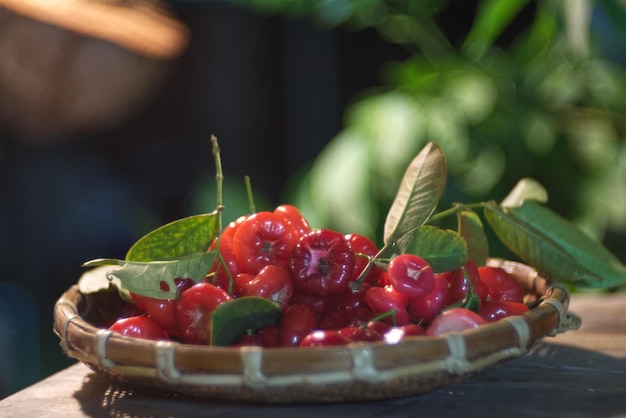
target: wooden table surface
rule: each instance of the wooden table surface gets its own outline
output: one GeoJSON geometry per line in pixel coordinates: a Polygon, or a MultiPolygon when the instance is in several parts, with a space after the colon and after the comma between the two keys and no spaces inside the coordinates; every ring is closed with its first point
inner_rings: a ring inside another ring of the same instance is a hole
{"type": "Polygon", "coordinates": [[[626,294],[594,296],[585,294],[573,294],[570,310],[582,318],[583,324],[579,330],[544,339],[525,356],[489,370],[473,378],[423,395],[407,398],[365,403],[286,405],[254,405],[203,399],[113,383],[80,364],[74,365],[0,401],[0,418],[85,417],[252,417],[256,418],[271,417],[401,417],[405,416],[438,417],[551,417],[626,417],[626,294]]]}

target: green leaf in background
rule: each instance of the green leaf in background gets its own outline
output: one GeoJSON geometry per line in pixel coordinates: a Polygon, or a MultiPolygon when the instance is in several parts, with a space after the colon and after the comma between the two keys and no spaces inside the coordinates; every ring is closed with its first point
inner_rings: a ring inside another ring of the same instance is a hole
{"type": "Polygon", "coordinates": [[[531,200],[526,200],[521,206],[514,208],[503,208],[494,203],[485,204],[485,217],[502,243],[525,262],[550,278],[582,287],[597,288],[609,288],[626,284],[626,268],[607,248],[584,233],[573,224],[558,215],[545,206],[531,200]]]}
{"type": "Polygon", "coordinates": [[[215,252],[190,255],[176,259],[163,261],[135,262],[125,260],[107,259],[101,259],[93,260],[83,264],[83,267],[94,267],[107,265],[116,266],[121,266],[121,268],[110,269],[107,273],[110,281],[113,277],[119,280],[121,286],[124,290],[159,299],[172,299],[178,297],[175,279],[189,278],[197,282],[201,281],[209,271],[215,261],[215,252]]]}
{"type": "Polygon", "coordinates": [[[471,58],[476,60],[483,56],[492,45],[500,34],[502,33],[528,2],[528,0],[484,0],[479,3],[477,16],[469,34],[468,35],[463,46],[463,50],[470,55],[471,58]]]}
{"type": "Polygon", "coordinates": [[[166,260],[181,257],[200,252],[206,252],[216,235],[218,227],[218,217],[216,212],[206,214],[196,215],[180,219],[159,227],[141,238],[130,248],[126,255],[126,260],[144,262],[156,260],[166,260]]]}
{"type": "Polygon", "coordinates": [[[444,190],[447,174],[446,159],[440,147],[433,142],[429,142],[420,152],[409,165],[400,183],[398,191],[385,220],[383,237],[385,245],[390,245],[399,241],[406,235],[424,224],[436,209],[444,190]]]}
{"type": "Polygon", "coordinates": [[[525,200],[532,200],[541,203],[547,203],[548,199],[548,194],[545,188],[540,183],[533,179],[529,178],[522,178],[503,200],[500,205],[506,208],[521,206],[525,200]]]}
{"type": "Polygon", "coordinates": [[[239,337],[249,331],[254,332],[263,327],[278,322],[282,315],[282,311],[276,303],[261,297],[248,296],[234,299],[225,302],[221,304],[215,309],[211,315],[211,345],[218,346],[226,346],[235,343],[239,337]]]}
{"type": "Polygon", "coordinates": [[[441,272],[450,271],[462,266],[468,261],[468,252],[465,240],[455,231],[447,230],[427,225],[417,229],[411,234],[406,236],[405,239],[410,239],[407,243],[401,241],[400,245],[406,248],[406,252],[417,255],[427,261],[436,273],[441,272]]]}
{"type": "Polygon", "coordinates": [[[481,220],[477,213],[470,208],[465,207],[457,213],[458,234],[465,240],[470,258],[479,266],[485,265],[486,261],[489,256],[489,245],[482,221],[481,220]]]}

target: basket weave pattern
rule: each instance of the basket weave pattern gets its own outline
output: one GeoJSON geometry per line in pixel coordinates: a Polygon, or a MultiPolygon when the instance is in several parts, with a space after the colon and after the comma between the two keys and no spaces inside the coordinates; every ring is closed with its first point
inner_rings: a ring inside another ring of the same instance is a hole
{"type": "Polygon", "coordinates": [[[97,372],[118,380],[183,393],[219,398],[263,402],[347,401],[383,399],[420,394],[473,375],[485,369],[525,354],[529,348],[544,337],[579,327],[578,319],[568,312],[569,294],[563,286],[549,282],[528,266],[504,260],[490,260],[490,265],[501,266],[511,273],[525,288],[528,301],[536,300],[538,305],[524,315],[511,317],[473,329],[436,337],[410,337],[396,344],[374,343],[355,343],[347,346],[306,348],[214,347],[184,344],[171,341],[152,341],[127,337],[92,325],[81,317],[80,308],[84,303],[84,297],[74,285],[56,302],[54,328],[61,341],[62,348],[68,355],[85,363],[97,372]]]}

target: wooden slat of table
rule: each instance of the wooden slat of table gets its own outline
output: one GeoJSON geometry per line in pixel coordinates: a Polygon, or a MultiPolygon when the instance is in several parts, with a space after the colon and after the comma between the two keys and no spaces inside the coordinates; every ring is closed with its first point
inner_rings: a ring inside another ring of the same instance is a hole
{"type": "Polygon", "coordinates": [[[547,338],[524,357],[483,373],[467,381],[451,385],[424,395],[380,402],[324,405],[253,405],[209,400],[160,392],[145,388],[118,385],[92,372],[82,364],[76,364],[0,402],[0,417],[68,417],[110,416],[155,417],[167,416],[184,417],[290,417],[400,417],[404,416],[447,417],[457,416],[472,417],[612,417],[626,416],[626,294],[611,296],[574,295],[570,309],[583,318],[581,330],[547,338]]]}

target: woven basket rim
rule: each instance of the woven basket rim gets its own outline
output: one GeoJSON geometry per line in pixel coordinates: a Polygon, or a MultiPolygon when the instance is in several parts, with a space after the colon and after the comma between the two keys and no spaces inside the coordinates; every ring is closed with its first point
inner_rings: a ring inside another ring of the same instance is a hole
{"type": "Polygon", "coordinates": [[[125,2],[121,0],[69,0],[52,2],[47,0],[0,0],[0,12],[3,7],[19,15],[62,28],[87,36],[108,41],[140,54],[159,59],[169,59],[180,55],[188,44],[190,36],[188,28],[172,14],[166,3],[152,0],[135,0],[131,2],[125,2]]]}
{"type": "Polygon", "coordinates": [[[488,265],[499,266],[512,273],[530,295],[536,295],[539,304],[524,315],[506,318],[474,329],[433,337],[409,337],[396,344],[387,344],[382,342],[356,343],[345,346],[303,348],[217,347],[185,344],[173,341],[150,341],[124,336],[89,324],[80,315],[77,307],[83,296],[74,284],[56,302],[54,329],[66,354],[83,362],[98,372],[118,380],[184,393],[213,397],[264,402],[345,401],[381,399],[423,393],[475,374],[487,368],[524,355],[535,343],[547,336],[577,328],[580,320],[568,312],[570,294],[561,284],[547,280],[530,267],[521,263],[491,258],[488,265]]]}

